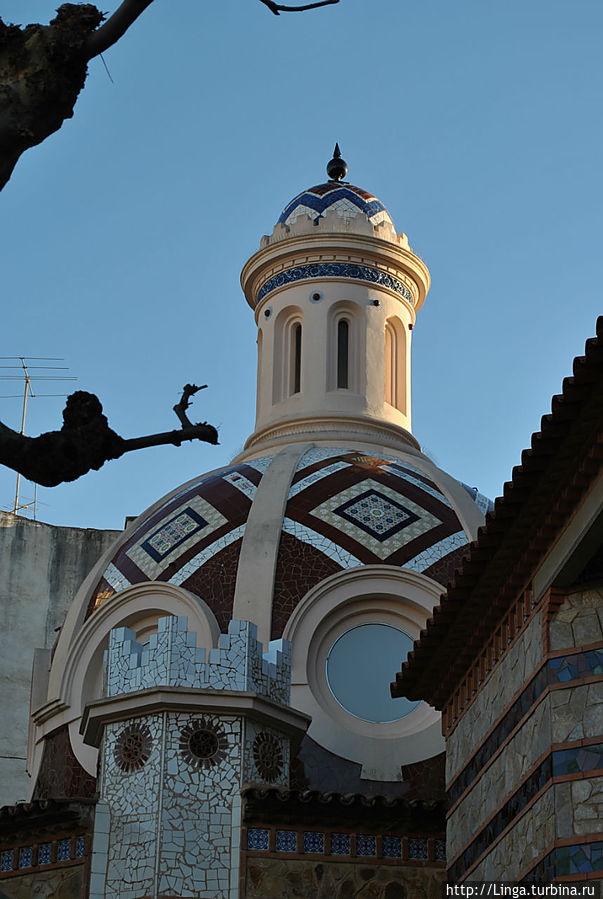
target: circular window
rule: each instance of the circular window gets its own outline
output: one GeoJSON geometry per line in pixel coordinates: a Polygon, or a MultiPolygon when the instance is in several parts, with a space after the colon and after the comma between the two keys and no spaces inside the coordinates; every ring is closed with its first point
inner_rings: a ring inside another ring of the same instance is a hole
{"type": "Polygon", "coordinates": [[[265,732],[260,732],[255,738],[253,745],[253,755],[256,767],[261,777],[268,782],[272,782],[278,778],[282,771],[283,767],[283,756],[279,743],[273,735],[265,732]]]}
{"type": "Polygon", "coordinates": [[[197,721],[191,721],[182,731],[180,737],[180,751],[185,760],[191,765],[198,767],[208,767],[219,763],[226,757],[227,740],[220,727],[203,717],[197,721]]]}
{"type": "Polygon", "coordinates": [[[405,632],[388,624],[361,624],[349,630],[336,640],[329,651],[326,662],[326,676],[329,687],[334,697],[343,708],[356,717],[369,722],[382,723],[396,721],[410,714],[419,704],[403,698],[392,699],[389,685],[413,646],[413,641],[405,632]]]}
{"type": "Polygon", "coordinates": [[[123,771],[130,772],[141,768],[149,758],[153,747],[153,743],[150,731],[146,725],[136,724],[127,727],[122,730],[117,740],[114,751],[114,757],[117,764],[123,771]]]}

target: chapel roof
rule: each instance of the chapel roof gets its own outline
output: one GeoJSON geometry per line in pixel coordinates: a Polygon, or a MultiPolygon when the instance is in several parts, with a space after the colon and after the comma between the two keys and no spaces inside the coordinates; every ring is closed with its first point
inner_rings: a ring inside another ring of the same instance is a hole
{"type": "Polygon", "coordinates": [[[536,566],[591,485],[600,474],[603,455],[603,320],[602,316],[597,319],[596,337],[587,340],[584,355],[574,358],[572,377],[564,378],[562,394],[553,396],[551,413],[542,417],[540,430],[532,435],[531,446],[522,452],[521,464],[513,469],[511,481],[505,483],[502,497],[497,498],[468,554],[426,626],[392,685],[392,695],[426,700],[437,709],[441,709],[493,629],[530,578],[536,566]]]}

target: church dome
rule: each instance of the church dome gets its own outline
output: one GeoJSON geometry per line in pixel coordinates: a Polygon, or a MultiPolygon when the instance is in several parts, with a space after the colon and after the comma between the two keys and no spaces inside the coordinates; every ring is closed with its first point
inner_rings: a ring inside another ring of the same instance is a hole
{"type": "Polygon", "coordinates": [[[310,590],[330,575],[360,566],[382,565],[404,567],[446,585],[471,537],[471,530],[486,509],[483,497],[441,472],[423,456],[399,453],[380,456],[334,447],[304,445],[296,454],[286,450],[264,457],[244,461],[193,480],[162,499],[129,528],[109,563],[99,570],[88,608],[88,615],[121,590],[138,583],[156,581],[181,587],[206,602],[224,633],[231,618],[237,618],[239,598],[247,593],[250,579],[270,590],[273,596],[260,598],[267,608],[254,610],[257,625],[265,624],[265,639],[281,637],[293,612],[310,590]],[[274,542],[265,540],[266,524],[272,521],[274,542]],[[259,559],[254,548],[260,546],[274,549],[259,559]]]}
{"type": "Polygon", "coordinates": [[[280,224],[291,225],[302,215],[307,215],[316,223],[329,211],[336,213],[342,220],[343,224],[347,226],[358,216],[364,214],[374,227],[384,222],[394,226],[393,221],[384,204],[377,198],[367,191],[348,183],[335,181],[331,181],[303,190],[287,204],[278,220],[280,224]]]}

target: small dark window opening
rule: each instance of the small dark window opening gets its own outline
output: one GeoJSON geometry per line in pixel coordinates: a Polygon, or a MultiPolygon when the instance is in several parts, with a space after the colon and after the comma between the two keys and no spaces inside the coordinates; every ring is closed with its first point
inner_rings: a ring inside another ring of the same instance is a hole
{"type": "Polygon", "coordinates": [[[337,388],[348,388],[348,369],[349,347],[349,323],[344,318],[338,321],[337,330],[337,388]]]}
{"type": "Polygon", "coordinates": [[[301,389],[301,353],[302,331],[302,327],[299,323],[294,326],[294,344],[293,377],[293,394],[299,393],[301,389]]]}

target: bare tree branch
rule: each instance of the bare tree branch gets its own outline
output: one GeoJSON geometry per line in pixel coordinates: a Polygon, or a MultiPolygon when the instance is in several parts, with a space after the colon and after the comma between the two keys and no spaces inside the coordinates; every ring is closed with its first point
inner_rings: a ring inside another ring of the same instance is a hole
{"type": "Polygon", "coordinates": [[[98,28],[94,33],[90,35],[86,43],[87,58],[91,59],[105,51],[119,40],[153,0],[124,0],[121,4],[105,23],[98,28]]]}
{"type": "Polygon", "coordinates": [[[277,3],[272,0],[259,0],[265,5],[276,15],[278,15],[282,12],[287,12],[304,11],[333,4],[337,4],[340,0],[321,0],[300,6],[290,6],[277,3]]]}

